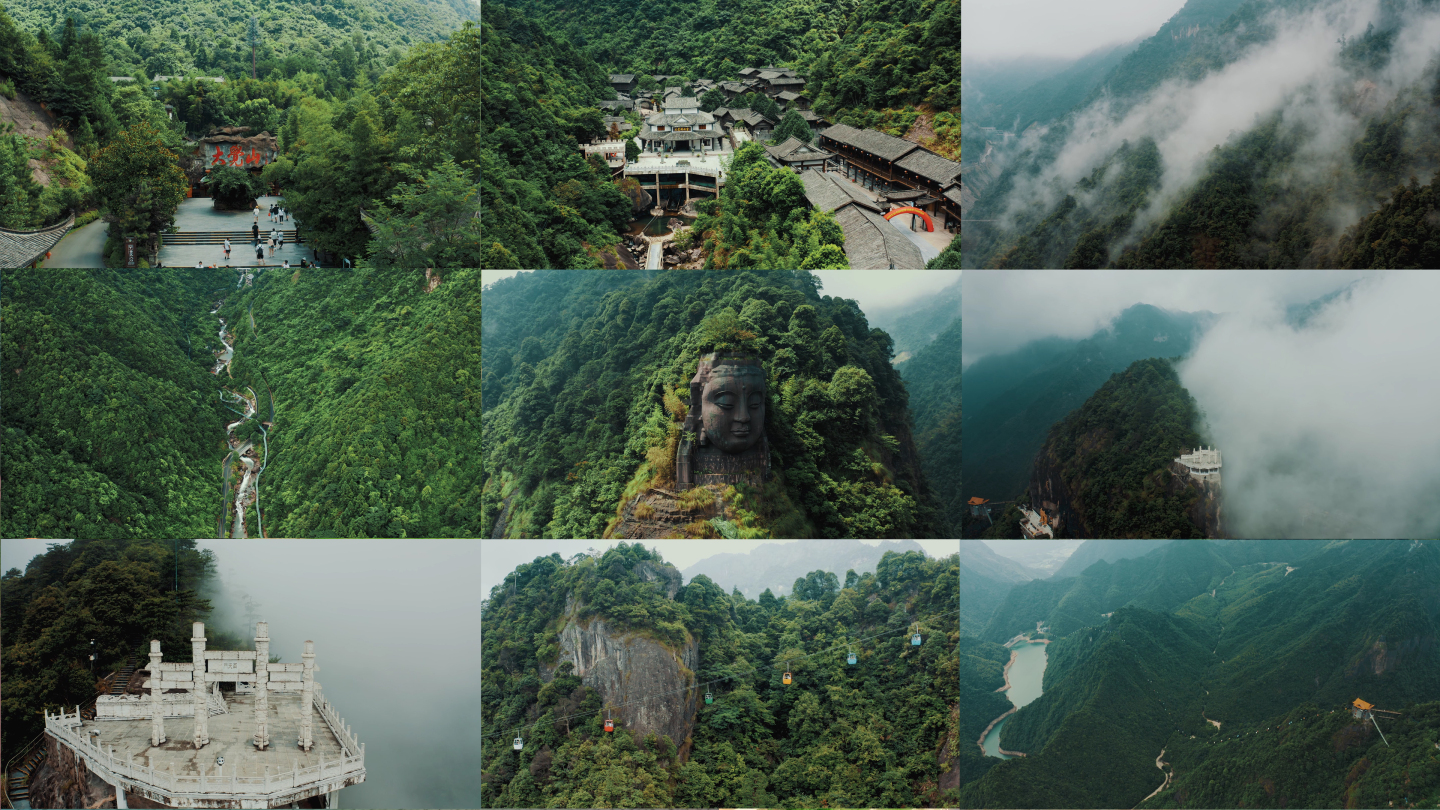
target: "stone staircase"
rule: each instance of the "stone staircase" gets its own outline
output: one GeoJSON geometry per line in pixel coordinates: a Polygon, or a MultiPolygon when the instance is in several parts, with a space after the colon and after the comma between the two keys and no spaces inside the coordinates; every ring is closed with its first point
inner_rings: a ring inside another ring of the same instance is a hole
{"type": "Polygon", "coordinates": [[[21,802],[28,802],[30,775],[37,769],[47,756],[47,748],[43,745],[37,745],[25,758],[20,764],[7,775],[8,786],[6,794],[12,805],[16,806],[21,802]]]}
{"type": "MultiPolygon", "coordinates": [[[[242,246],[249,246],[253,244],[252,232],[248,229],[232,231],[198,231],[188,232],[184,231],[164,235],[164,245],[169,246],[200,245],[223,245],[224,240],[228,238],[236,249],[242,246]]],[[[297,230],[293,227],[279,229],[286,243],[297,243],[297,230]]],[[[260,235],[262,240],[266,238],[270,230],[261,223],[260,235]]]]}
{"type": "Polygon", "coordinates": [[[207,695],[207,702],[208,714],[212,716],[228,714],[228,707],[223,696],[220,692],[218,682],[215,682],[212,689],[207,695]]]}

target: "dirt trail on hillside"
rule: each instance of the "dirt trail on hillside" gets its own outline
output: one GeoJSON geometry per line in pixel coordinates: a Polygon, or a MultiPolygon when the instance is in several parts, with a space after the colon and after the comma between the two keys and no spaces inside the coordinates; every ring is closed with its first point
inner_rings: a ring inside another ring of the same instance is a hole
{"type": "Polygon", "coordinates": [[[1165,772],[1165,767],[1169,764],[1162,761],[1165,750],[1164,748],[1156,758],[1156,767],[1161,770],[1165,775],[1165,779],[1161,786],[1140,802],[1137,807],[1164,790],[1170,786],[1173,776],[1173,769],[1169,772],[1165,772]]]}

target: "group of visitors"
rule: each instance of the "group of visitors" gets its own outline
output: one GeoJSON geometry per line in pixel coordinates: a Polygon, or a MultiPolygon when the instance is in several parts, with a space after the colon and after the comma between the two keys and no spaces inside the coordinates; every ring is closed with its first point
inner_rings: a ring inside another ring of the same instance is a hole
{"type": "MultiPolygon", "coordinates": [[[[283,250],[285,237],[282,229],[272,228],[262,243],[259,232],[258,223],[261,208],[258,199],[253,206],[252,238],[258,264],[264,267],[267,247],[271,258],[277,249],[283,250]]],[[[283,198],[269,206],[268,215],[270,223],[283,223],[291,220],[291,213],[282,206],[283,198]]],[[[230,256],[231,246],[228,238],[225,243],[225,256],[228,262],[230,256]]],[[[283,267],[289,268],[288,260],[284,260],[283,267]]]]}

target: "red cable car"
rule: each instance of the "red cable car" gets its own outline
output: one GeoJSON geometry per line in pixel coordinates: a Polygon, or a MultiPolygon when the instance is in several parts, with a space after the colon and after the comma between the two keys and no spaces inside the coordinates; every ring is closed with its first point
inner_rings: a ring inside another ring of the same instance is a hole
{"type": "Polygon", "coordinates": [[[604,731],[609,732],[613,732],[614,728],[612,719],[606,719],[604,726],[604,731]]]}

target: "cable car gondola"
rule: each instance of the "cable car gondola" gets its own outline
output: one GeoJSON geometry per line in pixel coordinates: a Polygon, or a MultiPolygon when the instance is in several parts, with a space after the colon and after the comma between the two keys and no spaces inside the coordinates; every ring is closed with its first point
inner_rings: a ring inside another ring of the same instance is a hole
{"type": "Polygon", "coordinates": [[[792,684],[792,678],[791,673],[787,671],[783,675],[783,684],[788,685],[792,684]]]}
{"type": "Polygon", "coordinates": [[[613,720],[607,716],[607,718],[604,723],[604,732],[613,732],[614,728],[613,720]]]}
{"type": "Polygon", "coordinates": [[[523,738],[518,736],[513,740],[513,750],[519,751],[523,749],[523,738]]]}
{"type": "Polygon", "coordinates": [[[706,704],[713,704],[713,696],[711,692],[706,692],[704,699],[706,704]]]}
{"type": "Polygon", "coordinates": [[[852,665],[856,664],[857,658],[855,652],[849,652],[847,658],[847,664],[852,665]]]}

